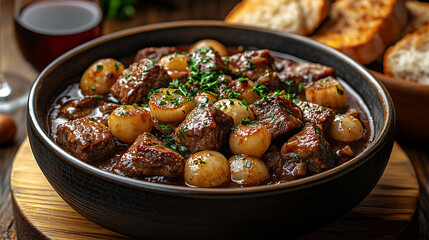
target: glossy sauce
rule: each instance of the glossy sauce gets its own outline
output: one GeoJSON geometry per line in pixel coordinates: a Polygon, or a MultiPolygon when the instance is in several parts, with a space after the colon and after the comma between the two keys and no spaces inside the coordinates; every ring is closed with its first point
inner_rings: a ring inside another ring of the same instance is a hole
{"type": "MultiPolygon", "coordinates": [[[[359,119],[364,127],[364,139],[350,143],[346,143],[333,140],[328,134],[325,134],[325,138],[330,144],[335,152],[339,151],[347,145],[349,145],[355,154],[357,155],[363,151],[373,139],[373,122],[368,109],[359,95],[349,86],[345,82],[334,75],[335,78],[340,81],[348,95],[347,102],[347,106],[356,109],[360,114],[359,119]]],[[[71,85],[57,97],[50,111],[48,122],[51,137],[55,140],[56,138],[56,129],[58,125],[67,121],[68,120],[57,116],[63,105],[71,100],[83,98],[83,96],[79,87],[78,78],[75,83],[71,85]]],[[[94,166],[108,172],[113,172],[113,167],[130,145],[117,142],[117,148],[110,158],[96,164],[94,166]]],[[[140,180],[151,182],[165,183],[169,184],[186,186],[184,179],[170,180],[160,176],[156,176],[154,177],[146,177],[140,180]]],[[[164,142],[171,137],[161,133],[155,129],[151,131],[157,138],[164,142]]],[[[284,181],[285,179],[280,180],[272,177],[263,184],[275,184],[284,181]]],[[[99,107],[96,107],[89,116],[92,117],[101,117],[102,113],[99,111],[99,107]]],[[[108,93],[105,97],[106,101],[111,102],[118,103],[120,102],[108,93]]],[[[238,184],[230,181],[226,184],[219,187],[243,187],[238,184]]],[[[294,60],[295,61],[303,61],[288,55],[277,54],[277,56],[294,60]]],[[[228,151],[221,151],[225,156],[228,159],[233,155],[228,151]]],[[[230,54],[230,55],[242,51],[242,49],[232,48],[230,54]]],[[[281,144],[277,145],[273,142],[271,148],[281,149],[281,144]]],[[[130,62],[130,59],[125,59],[121,62],[127,63],[130,62]]],[[[186,159],[191,154],[182,154],[186,159]]],[[[336,158],[342,163],[343,163],[343,160],[336,158]]],[[[302,95],[298,96],[303,99],[302,95]]]]}

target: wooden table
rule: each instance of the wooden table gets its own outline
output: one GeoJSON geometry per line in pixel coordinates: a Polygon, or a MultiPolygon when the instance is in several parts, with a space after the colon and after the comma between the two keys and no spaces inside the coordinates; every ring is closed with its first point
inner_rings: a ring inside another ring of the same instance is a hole
{"type": "MultiPolygon", "coordinates": [[[[137,14],[134,18],[126,20],[120,19],[106,19],[103,24],[103,34],[105,34],[127,28],[140,25],[166,21],[193,19],[223,19],[226,15],[239,0],[210,0],[206,1],[196,0],[184,0],[178,1],[170,0],[146,1],[140,0],[137,9],[137,14]]],[[[11,203],[10,188],[9,190],[10,172],[13,158],[19,146],[26,136],[25,115],[25,109],[22,108],[8,114],[16,121],[18,128],[18,133],[15,141],[11,144],[4,146],[0,146],[0,239],[16,239],[11,203]]],[[[2,60],[0,66],[2,70],[19,74],[26,78],[30,81],[34,81],[38,73],[22,58],[17,47],[14,35],[12,14],[13,4],[13,0],[5,0],[1,2],[1,22],[0,31],[1,35],[0,39],[1,55],[2,60]]],[[[428,185],[427,185],[429,169],[429,148],[423,144],[411,143],[404,143],[399,140],[398,142],[409,156],[415,168],[421,188],[421,201],[419,226],[421,238],[428,238],[428,223],[427,219],[429,216],[428,185]]]]}

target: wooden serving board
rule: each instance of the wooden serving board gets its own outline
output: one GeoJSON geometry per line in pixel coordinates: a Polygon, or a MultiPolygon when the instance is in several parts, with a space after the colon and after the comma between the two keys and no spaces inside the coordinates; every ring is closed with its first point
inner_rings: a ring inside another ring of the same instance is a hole
{"type": "MultiPolygon", "coordinates": [[[[299,238],[302,239],[385,239],[404,238],[409,239],[417,236],[417,213],[419,193],[418,184],[410,161],[399,145],[395,144],[389,163],[379,183],[364,201],[344,216],[323,228],[299,238]]],[[[18,239],[130,239],[124,236],[108,230],[86,219],[77,213],[62,200],[53,189],[40,170],[33,156],[27,139],[22,145],[15,158],[11,174],[11,188],[13,199],[15,221],[18,239]]]]}

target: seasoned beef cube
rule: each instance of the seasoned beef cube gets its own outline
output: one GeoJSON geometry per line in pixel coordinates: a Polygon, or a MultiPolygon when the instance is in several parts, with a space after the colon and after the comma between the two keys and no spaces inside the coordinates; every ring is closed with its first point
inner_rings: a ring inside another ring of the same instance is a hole
{"type": "Polygon", "coordinates": [[[307,164],[308,171],[315,173],[319,173],[326,170],[330,169],[334,167],[336,163],[335,156],[332,148],[329,143],[325,139],[321,130],[315,124],[305,125],[301,131],[293,136],[282,146],[281,153],[290,160],[294,160],[298,162],[302,162],[307,164]]]}
{"type": "Polygon", "coordinates": [[[291,159],[283,155],[278,151],[272,151],[274,152],[265,153],[261,159],[266,163],[268,170],[269,168],[270,173],[273,177],[283,181],[288,181],[296,179],[307,176],[307,167],[306,163],[301,162],[294,160],[296,159],[291,159]]]}
{"type": "Polygon", "coordinates": [[[217,89],[219,94],[219,99],[221,99],[230,98],[228,97],[230,90],[228,87],[228,84],[232,82],[232,80],[231,76],[227,75],[220,75],[217,80],[220,84],[217,89]]]}
{"type": "Polygon", "coordinates": [[[247,102],[247,104],[251,104],[257,100],[261,98],[253,89],[256,85],[251,81],[246,78],[242,78],[235,80],[231,80],[231,77],[229,77],[229,80],[224,82],[224,84],[221,84],[218,89],[219,89],[219,99],[228,99],[226,98],[232,99],[234,98],[243,100],[244,98],[247,102]]]}
{"type": "Polygon", "coordinates": [[[162,176],[168,178],[174,178],[183,177],[184,158],[178,153],[169,148],[165,147],[161,141],[151,134],[146,132],[138,136],[135,141],[121,157],[113,170],[117,174],[133,178],[143,178],[149,176],[162,176]]]}
{"type": "Polygon", "coordinates": [[[279,78],[288,81],[288,79],[296,79],[297,76],[302,82],[308,82],[315,81],[322,78],[327,77],[333,74],[334,70],[333,68],[322,65],[317,63],[305,62],[297,62],[287,59],[280,58],[274,57],[276,66],[279,72],[278,73],[279,78]]]}
{"type": "Polygon", "coordinates": [[[85,97],[81,99],[71,100],[61,107],[59,114],[60,117],[63,117],[67,119],[72,120],[90,115],[92,113],[93,109],[97,107],[99,104],[103,102],[103,101],[100,97],[90,96],[85,96],[85,97]]]}
{"type": "Polygon", "coordinates": [[[88,118],[80,118],[59,125],[57,128],[57,137],[56,142],[68,152],[83,161],[88,163],[92,163],[107,157],[112,154],[115,147],[115,142],[109,130],[101,124],[88,118]]]}
{"type": "Polygon", "coordinates": [[[278,71],[278,77],[282,83],[282,88],[289,92],[298,93],[302,91],[305,84],[331,75],[333,74],[334,69],[317,63],[299,62],[292,61],[292,60],[274,57],[276,66],[278,71]]]}
{"type": "Polygon", "coordinates": [[[232,117],[211,106],[207,106],[206,108],[197,108],[191,111],[185,120],[176,128],[175,133],[174,140],[189,149],[192,154],[203,150],[220,150],[223,144],[227,139],[230,129],[233,125],[233,121],[232,117]]]}
{"type": "Polygon", "coordinates": [[[204,48],[191,54],[189,60],[189,65],[192,71],[205,72],[226,72],[228,71],[227,66],[226,64],[217,51],[215,51],[210,48],[204,48]]]}
{"type": "Polygon", "coordinates": [[[101,106],[100,106],[99,110],[102,115],[103,116],[94,118],[95,120],[100,122],[106,125],[107,127],[108,123],[108,120],[110,116],[110,115],[116,108],[121,106],[121,105],[114,103],[112,103],[108,102],[110,103],[105,103],[101,106]]]}
{"type": "Polygon", "coordinates": [[[161,59],[162,57],[175,52],[180,52],[180,50],[174,47],[147,47],[149,48],[145,48],[138,51],[135,57],[134,62],[137,62],[143,59],[148,59],[156,61],[159,61],[160,57],[161,59]]]}
{"type": "Polygon", "coordinates": [[[133,64],[127,69],[125,69],[121,76],[120,76],[111,89],[112,94],[120,100],[122,104],[142,103],[147,96],[151,88],[157,89],[159,88],[168,86],[168,85],[171,80],[166,70],[165,71],[162,67],[151,60],[147,59],[143,59],[138,62],[133,64]]]}
{"type": "Polygon", "coordinates": [[[121,105],[114,103],[104,103],[99,109],[99,110],[102,114],[109,115],[117,108],[121,106],[121,105]]]}
{"type": "Polygon", "coordinates": [[[309,123],[320,124],[322,125],[324,131],[326,131],[330,126],[335,117],[335,113],[331,108],[323,107],[317,104],[306,101],[301,101],[296,104],[301,108],[301,109],[303,113],[305,123],[309,123]]]}
{"type": "Polygon", "coordinates": [[[229,66],[232,74],[238,77],[246,77],[260,85],[265,85],[271,90],[277,90],[281,88],[281,83],[278,77],[274,63],[274,60],[269,51],[270,50],[265,49],[261,50],[254,50],[236,54],[231,56],[230,58],[229,66]]]}
{"type": "Polygon", "coordinates": [[[168,123],[162,122],[154,118],[153,120],[153,124],[154,128],[158,130],[160,132],[165,135],[173,134],[176,127],[177,129],[178,123],[174,124],[172,123],[168,123]]]}
{"type": "Polygon", "coordinates": [[[265,126],[271,134],[273,139],[283,134],[295,129],[301,128],[303,125],[303,115],[301,109],[290,99],[284,96],[272,95],[257,101],[253,104],[250,105],[250,107],[253,111],[255,115],[257,121],[265,126]]]}

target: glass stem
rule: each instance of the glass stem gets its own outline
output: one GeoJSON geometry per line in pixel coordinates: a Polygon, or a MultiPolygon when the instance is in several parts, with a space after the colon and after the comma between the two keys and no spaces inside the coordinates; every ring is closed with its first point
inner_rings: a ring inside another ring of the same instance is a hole
{"type": "Polygon", "coordinates": [[[5,98],[9,96],[12,92],[12,90],[10,86],[7,82],[3,73],[2,68],[2,62],[1,60],[3,57],[1,53],[2,53],[2,47],[1,43],[2,35],[1,26],[2,28],[2,23],[1,19],[3,14],[1,14],[1,3],[2,1],[0,0],[0,100],[2,100],[2,98],[5,98]]]}

